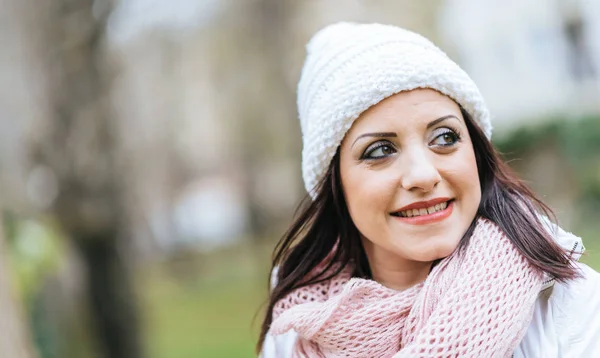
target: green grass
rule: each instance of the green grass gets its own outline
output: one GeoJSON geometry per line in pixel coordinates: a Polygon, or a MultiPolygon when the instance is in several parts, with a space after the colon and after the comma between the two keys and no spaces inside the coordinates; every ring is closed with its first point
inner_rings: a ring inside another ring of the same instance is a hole
{"type": "MultiPolygon", "coordinates": [[[[214,274],[209,278],[190,279],[182,282],[175,279],[162,268],[153,269],[143,274],[142,294],[144,307],[144,322],[146,337],[146,347],[151,358],[241,357],[255,357],[254,348],[261,316],[258,315],[253,325],[253,318],[266,298],[265,272],[258,273],[256,269],[252,270],[244,265],[232,265],[238,268],[237,272],[214,274]]],[[[240,262],[229,256],[227,262],[240,262]]]]}

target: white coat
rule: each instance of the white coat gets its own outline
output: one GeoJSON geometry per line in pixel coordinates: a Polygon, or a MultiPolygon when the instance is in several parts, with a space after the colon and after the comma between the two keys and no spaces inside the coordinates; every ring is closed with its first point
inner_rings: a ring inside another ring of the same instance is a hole
{"type": "MultiPolygon", "coordinates": [[[[535,303],[533,316],[525,336],[513,354],[515,358],[593,358],[600,357],[600,274],[584,264],[577,263],[583,277],[566,283],[552,282],[544,286],[535,303]]],[[[297,335],[293,330],[282,335],[274,336],[267,334],[260,358],[286,358],[290,357],[297,335]]],[[[581,239],[560,229],[555,239],[562,247],[572,251],[578,259],[583,251],[581,239]]]]}

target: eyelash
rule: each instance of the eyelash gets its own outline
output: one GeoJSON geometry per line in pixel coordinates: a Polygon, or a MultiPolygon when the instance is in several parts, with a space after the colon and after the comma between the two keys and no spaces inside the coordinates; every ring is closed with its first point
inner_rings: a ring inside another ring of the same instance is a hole
{"type": "Polygon", "coordinates": [[[373,152],[381,148],[385,147],[389,147],[393,149],[394,149],[394,147],[392,143],[388,141],[380,141],[370,145],[364,152],[361,156],[360,160],[375,160],[384,158],[388,156],[388,155],[383,156],[379,157],[369,157],[373,152]]]}
{"type": "Polygon", "coordinates": [[[444,131],[435,136],[433,140],[431,141],[433,142],[437,139],[445,135],[450,134],[455,137],[453,143],[445,144],[439,144],[439,146],[444,147],[449,147],[453,146],[458,142],[462,140],[461,136],[458,130],[450,128],[451,127],[446,127],[442,128],[439,128],[439,130],[443,130],[444,131]]]}
{"type": "MultiPolygon", "coordinates": [[[[376,157],[369,157],[373,152],[381,148],[385,147],[389,147],[395,150],[395,149],[392,143],[388,141],[379,141],[370,145],[364,152],[361,156],[359,160],[366,160],[370,161],[374,160],[383,159],[387,157],[392,154],[376,157]]],[[[444,127],[442,128],[438,128],[438,130],[444,130],[435,136],[431,142],[433,142],[437,139],[445,135],[451,134],[454,138],[454,142],[446,144],[438,144],[437,147],[447,148],[455,145],[462,140],[459,131],[455,129],[448,127],[444,127]]]]}

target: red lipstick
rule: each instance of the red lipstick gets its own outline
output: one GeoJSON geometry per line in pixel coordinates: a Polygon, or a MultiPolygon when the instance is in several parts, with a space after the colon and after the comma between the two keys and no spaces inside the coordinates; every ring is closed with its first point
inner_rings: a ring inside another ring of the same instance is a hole
{"type": "Polygon", "coordinates": [[[394,218],[408,224],[419,225],[424,225],[441,221],[449,217],[452,213],[454,204],[454,200],[447,198],[439,198],[427,201],[416,202],[399,209],[391,214],[394,218]],[[447,201],[448,203],[445,209],[428,214],[409,217],[405,217],[392,214],[397,214],[401,211],[412,209],[424,209],[447,201]]]}
{"type": "Polygon", "coordinates": [[[450,201],[451,199],[452,198],[442,197],[441,198],[437,198],[426,201],[415,202],[403,207],[396,210],[393,212],[397,212],[404,211],[410,209],[416,209],[427,208],[441,203],[450,201]]]}

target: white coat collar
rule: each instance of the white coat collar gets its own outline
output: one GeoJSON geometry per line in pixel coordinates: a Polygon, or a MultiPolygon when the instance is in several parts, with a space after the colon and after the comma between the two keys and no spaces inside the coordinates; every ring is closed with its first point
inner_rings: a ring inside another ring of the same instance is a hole
{"type": "MultiPolygon", "coordinates": [[[[585,248],[581,238],[571,233],[564,230],[560,227],[549,220],[546,216],[540,215],[539,217],[541,222],[552,236],[557,244],[566,251],[570,253],[571,257],[576,261],[578,261],[584,252],[585,248]]],[[[552,286],[556,280],[546,275],[547,277],[543,283],[542,290],[552,286]]]]}

